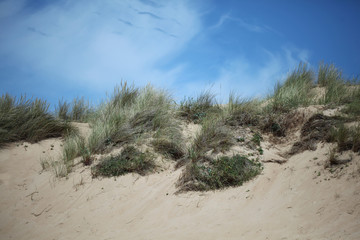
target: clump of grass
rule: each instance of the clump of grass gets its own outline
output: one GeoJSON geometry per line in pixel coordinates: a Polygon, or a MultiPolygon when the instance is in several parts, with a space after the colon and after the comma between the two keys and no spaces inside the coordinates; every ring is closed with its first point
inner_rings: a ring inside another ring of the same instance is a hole
{"type": "Polygon", "coordinates": [[[7,94],[4,94],[0,99],[0,146],[10,142],[25,140],[33,143],[47,138],[64,136],[73,129],[67,122],[60,121],[50,114],[48,110],[49,106],[46,102],[40,99],[27,99],[24,95],[18,99],[7,94]]]}
{"type": "Polygon", "coordinates": [[[342,75],[342,71],[336,68],[334,64],[326,64],[322,63],[319,65],[318,76],[318,84],[321,86],[326,88],[324,99],[320,100],[320,103],[325,104],[339,105],[350,102],[351,97],[351,90],[346,86],[346,82],[342,75]]]}
{"type": "Polygon", "coordinates": [[[144,175],[155,167],[151,154],[147,153],[143,153],[139,151],[133,146],[126,146],[120,154],[113,156],[108,157],[104,159],[97,165],[92,168],[92,173],[93,177],[102,176],[110,177],[113,176],[117,176],[122,175],[128,173],[135,172],[139,174],[144,175]]]}
{"type": "Polygon", "coordinates": [[[88,147],[91,153],[100,152],[110,146],[120,144],[131,143],[142,138],[142,136],[150,136],[163,129],[170,127],[175,120],[175,108],[172,100],[166,92],[156,90],[149,86],[142,89],[135,88],[134,86],[128,86],[125,81],[121,86],[116,88],[113,95],[110,100],[101,106],[95,115],[95,120],[91,123],[93,130],[88,142],[88,147]]]}
{"type": "Polygon", "coordinates": [[[193,145],[192,149],[200,154],[198,155],[202,155],[211,149],[215,152],[220,152],[218,151],[224,152],[230,149],[230,148],[234,143],[234,139],[230,131],[225,124],[224,120],[219,117],[214,116],[206,118],[203,122],[201,130],[196,136],[193,145]]]}
{"type": "Polygon", "coordinates": [[[63,159],[55,160],[51,156],[47,156],[45,157],[41,157],[40,159],[40,163],[42,167],[42,170],[50,170],[54,173],[55,177],[61,178],[62,177],[66,177],[68,173],[66,165],[62,160],[63,159]]]}
{"type": "Polygon", "coordinates": [[[77,157],[81,156],[85,154],[87,150],[85,144],[85,139],[77,133],[75,132],[65,138],[63,146],[62,155],[62,159],[66,166],[68,171],[70,172],[74,162],[73,160],[77,157]]]}
{"type": "Polygon", "coordinates": [[[199,123],[208,116],[213,113],[218,112],[221,110],[215,99],[215,95],[213,94],[209,91],[203,91],[195,100],[194,98],[190,98],[183,100],[180,104],[179,110],[179,114],[180,116],[185,118],[189,121],[192,121],[196,123],[199,123]]]}
{"type": "Polygon", "coordinates": [[[181,191],[203,191],[217,189],[232,186],[239,186],[253,178],[261,172],[262,168],[261,164],[248,159],[244,156],[239,155],[235,155],[231,157],[224,156],[211,161],[201,162],[193,162],[187,166],[183,174],[179,180],[178,187],[179,185],[181,191]]]}
{"type": "Polygon", "coordinates": [[[155,134],[155,138],[152,142],[155,151],[159,152],[176,160],[183,158],[185,154],[183,138],[179,128],[175,125],[174,126],[164,129],[160,130],[155,134]]]}
{"type": "Polygon", "coordinates": [[[83,97],[81,98],[75,98],[70,104],[66,101],[60,101],[59,100],[58,105],[55,109],[55,115],[60,119],[67,121],[84,122],[88,122],[92,115],[93,115],[94,111],[90,106],[89,102],[86,102],[84,98],[83,97]]]}
{"type": "Polygon", "coordinates": [[[356,88],[353,91],[353,93],[351,97],[351,101],[348,102],[345,107],[342,111],[345,113],[355,117],[358,116],[360,116],[360,85],[358,84],[353,86],[356,88]]]}
{"type": "Polygon", "coordinates": [[[313,87],[314,79],[314,75],[313,71],[308,68],[306,64],[300,63],[297,69],[296,69],[289,75],[284,83],[276,83],[273,95],[270,99],[271,99],[271,107],[273,111],[282,112],[287,112],[292,109],[296,108],[300,106],[305,106],[309,105],[312,101],[312,97],[309,90],[313,87]]]}
{"type": "Polygon", "coordinates": [[[259,119],[261,110],[260,103],[257,99],[242,99],[233,93],[231,93],[229,97],[229,101],[225,109],[226,119],[226,124],[233,126],[239,126],[250,125],[255,126],[259,124],[259,119]]]}
{"type": "Polygon", "coordinates": [[[332,128],[330,134],[329,139],[327,139],[331,142],[336,142],[338,151],[342,151],[351,150],[355,152],[359,152],[360,150],[360,125],[354,126],[349,128],[345,127],[343,123],[342,123],[336,128],[332,128]]]}

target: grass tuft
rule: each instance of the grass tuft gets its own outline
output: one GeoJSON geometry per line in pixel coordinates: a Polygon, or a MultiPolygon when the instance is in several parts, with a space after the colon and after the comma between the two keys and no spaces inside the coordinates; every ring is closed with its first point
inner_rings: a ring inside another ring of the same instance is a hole
{"type": "Polygon", "coordinates": [[[180,103],[179,114],[180,116],[185,118],[189,121],[192,121],[196,123],[199,123],[208,116],[213,113],[219,112],[220,108],[215,99],[215,95],[213,94],[209,91],[203,91],[196,99],[190,98],[184,100],[180,103]]]}
{"type": "Polygon", "coordinates": [[[204,119],[201,130],[196,136],[193,145],[193,149],[201,155],[205,153],[210,150],[212,150],[215,152],[220,152],[218,151],[224,152],[230,149],[230,148],[234,143],[234,139],[229,129],[225,124],[224,120],[218,117],[211,117],[204,119]]]}
{"type": "Polygon", "coordinates": [[[271,107],[273,111],[280,112],[287,112],[292,109],[296,108],[300,106],[308,106],[312,101],[312,97],[309,90],[313,87],[314,79],[314,75],[313,71],[308,68],[307,64],[300,63],[297,69],[296,69],[289,75],[284,83],[276,83],[273,95],[271,98],[271,107]]]}
{"type": "Polygon", "coordinates": [[[0,99],[0,146],[10,142],[25,140],[32,143],[48,138],[65,136],[68,132],[71,132],[72,128],[69,123],[58,120],[48,112],[49,104],[40,99],[27,99],[24,95],[17,99],[5,93],[0,99]]]}

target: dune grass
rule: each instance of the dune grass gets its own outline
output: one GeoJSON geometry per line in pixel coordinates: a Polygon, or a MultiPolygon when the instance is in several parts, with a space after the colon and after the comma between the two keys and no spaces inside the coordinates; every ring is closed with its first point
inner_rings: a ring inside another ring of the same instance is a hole
{"type": "Polygon", "coordinates": [[[33,143],[47,138],[56,137],[60,137],[65,135],[73,130],[70,124],[67,122],[56,119],[49,111],[49,104],[42,100],[37,98],[35,99],[27,99],[25,95],[17,99],[5,93],[0,99],[0,146],[10,142],[19,141],[27,141],[33,143]]]}
{"type": "Polygon", "coordinates": [[[297,69],[294,70],[287,78],[283,84],[278,82],[275,86],[273,95],[271,97],[271,102],[270,106],[273,111],[280,112],[287,112],[292,109],[296,108],[300,106],[308,106],[312,101],[311,89],[314,85],[314,72],[308,68],[307,64],[300,63],[297,69]]]}
{"type": "Polygon", "coordinates": [[[84,122],[88,122],[93,115],[94,114],[94,110],[90,105],[88,101],[87,103],[83,97],[81,98],[76,98],[70,103],[66,102],[68,101],[59,100],[58,104],[55,108],[55,115],[60,119],[67,121],[84,122]]]}
{"type": "Polygon", "coordinates": [[[224,152],[230,149],[230,148],[234,143],[234,138],[231,133],[229,128],[225,124],[225,120],[217,116],[210,116],[203,120],[201,131],[196,135],[193,144],[192,149],[198,153],[198,155],[202,155],[211,150],[214,152],[224,152]]]}
{"type": "MultiPolygon", "coordinates": [[[[141,140],[145,136],[149,137],[159,131],[172,127],[175,120],[175,107],[171,98],[165,91],[156,90],[150,86],[140,89],[130,86],[125,83],[116,88],[113,95],[109,101],[103,104],[95,114],[95,119],[91,124],[93,129],[88,142],[88,147],[91,153],[98,153],[105,150],[108,147],[130,143],[141,140]]],[[[163,131],[164,133],[168,132],[172,134],[169,138],[173,135],[174,131],[163,131]]]]}
{"type": "Polygon", "coordinates": [[[355,152],[360,152],[360,124],[356,125],[358,126],[346,127],[343,123],[339,123],[338,126],[331,129],[330,134],[328,141],[337,143],[337,150],[340,152],[348,150],[351,150],[355,152]]]}
{"type": "Polygon", "coordinates": [[[199,123],[209,115],[216,113],[221,112],[220,106],[216,103],[215,95],[208,90],[203,92],[195,99],[194,98],[190,98],[183,100],[180,104],[179,111],[179,115],[184,118],[190,121],[197,123],[199,123]]]}
{"type": "Polygon", "coordinates": [[[230,93],[228,103],[224,109],[224,113],[226,117],[226,124],[232,126],[257,126],[259,123],[259,118],[261,115],[261,101],[257,99],[243,99],[233,93],[230,93]]]}

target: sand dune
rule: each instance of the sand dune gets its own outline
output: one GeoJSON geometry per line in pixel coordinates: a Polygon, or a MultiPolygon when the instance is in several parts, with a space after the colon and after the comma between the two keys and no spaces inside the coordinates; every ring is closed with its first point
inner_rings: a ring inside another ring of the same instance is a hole
{"type": "MultiPolygon", "coordinates": [[[[59,155],[61,139],[49,139],[36,144],[13,144],[0,151],[0,239],[253,239],[360,239],[360,157],[356,154],[350,164],[338,174],[333,174],[323,168],[328,155],[330,145],[320,143],[316,152],[306,151],[290,158],[284,164],[264,163],[264,170],[261,175],[240,187],[210,192],[192,192],[177,194],[175,184],[182,170],[174,170],[173,165],[168,169],[146,176],[130,174],[116,178],[92,179],[89,167],[78,166],[66,179],[58,179],[50,172],[42,172],[39,160],[41,156],[49,154],[53,156],[59,155]]],[[[265,149],[265,156],[276,154],[265,149]]]]}

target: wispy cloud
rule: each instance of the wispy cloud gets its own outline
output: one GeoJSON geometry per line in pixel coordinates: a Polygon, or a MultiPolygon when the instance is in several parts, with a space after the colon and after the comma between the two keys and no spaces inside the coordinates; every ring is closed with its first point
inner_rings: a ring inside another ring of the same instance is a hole
{"type": "Polygon", "coordinates": [[[123,20],[120,18],[118,18],[118,22],[119,21],[129,26],[134,26],[131,22],[124,20],[123,20]]]}
{"type": "Polygon", "coordinates": [[[38,34],[45,37],[48,37],[49,35],[33,27],[29,27],[26,29],[29,29],[27,30],[36,34],[38,34]]]}
{"type": "Polygon", "coordinates": [[[300,61],[307,62],[309,57],[309,52],[306,50],[302,50],[290,47],[283,47],[281,51],[275,52],[271,52],[264,49],[261,61],[254,62],[243,56],[230,60],[226,62],[218,68],[218,75],[212,79],[204,82],[189,83],[185,85],[187,95],[191,95],[194,91],[193,89],[210,89],[217,97],[220,102],[227,102],[230,92],[234,92],[240,96],[245,98],[252,97],[264,97],[273,90],[274,83],[278,81],[282,81],[286,78],[287,74],[295,68],[300,61]]]}
{"type": "Polygon", "coordinates": [[[153,1],[149,0],[140,0],[140,2],[144,4],[155,8],[159,8],[163,6],[153,1]]]}
{"type": "Polygon", "coordinates": [[[134,81],[138,85],[143,85],[149,82],[157,86],[170,87],[172,82],[182,69],[180,63],[163,68],[159,63],[165,58],[170,59],[178,53],[200,30],[200,20],[195,11],[183,1],[177,1],[173,3],[164,3],[160,8],[156,8],[156,13],[160,15],[150,14],[154,10],[150,3],[142,14],[138,14],[130,9],[141,9],[145,5],[139,1],[120,1],[110,0],[105,3],[100,0],[90,1],[80,0],[69,3],[63,8],[54,3],[41,10],[12,17],[22,9],[14,3],[12,14],[3,17],[8,20],[0,22],[0,67],[11,65],[13,69],[26,67],[27,74],[36,73],[37,77],[51,82],[61,80],[65,84],[77,83],[95,91],[103,92],[110,89],[122,79],[129,81],[134,81]]]}
{"type": "Polygon", "coordinates": [[[212,29],[216,29],[221,27],[228,22],[234,22],[245,29],[249,31],[254,32],[261,33],[270,30],[269,27],[263,26],[258,24],[250,23],[238,17],[233,17],[229,14],[225,14],[221,16],[216,24],[211,27],[212,29]]]}
{"type": "Polygon", "coordinates": [[[171,37],[177,38],[178,37],[174,35],[167,32],[160,28],[155,28],[153,29],[164,34],[171,37]]]}
{"type": "Polygon", "coordinates": [[[138,14],[143,15],[147,15],[153,18],[159,20],[160,20],[164,19],[150,12],[139,11],[138,14]]]}

